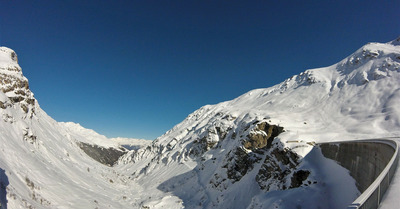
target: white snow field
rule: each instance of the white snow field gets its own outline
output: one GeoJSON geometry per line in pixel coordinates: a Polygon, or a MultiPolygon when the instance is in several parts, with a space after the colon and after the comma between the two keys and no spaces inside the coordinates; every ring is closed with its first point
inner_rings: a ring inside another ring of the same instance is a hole
{"type": "Polygon", "coordinates": [[[113,138],[110,139],[103,135],[99,134],[93,130],[84,128],[80,124],[71,122],[59,122],[59,125],[63,126],[64,130],[68,132],[73,138],[81,142],[99,145],[106,148],[112,147],[117,148],[121,146],[127,148],[134,149],[138,149],[149,145],[153,141],[143,139],[121,138],[123,137],[113,138]]]}
{"type": "MultiPolygon", "coordinates": [[[[106,150],[111,147],[117,149],[126,144],[123,139],[109,139],[74,123],[60,123],[55,121],[42,110],[31,92],[13,51],[5,47],[0,47],[0,150],[0,200],[2,208],[257,208],[278,208],[282,209],[301,208],[346,208],[359,194],[353,179],[346,170],[331,160],[324,158],[319,149],[313,148],[313,142],[320,142],[400,136],[400,38],[387,43],[369,43],[338,63],[328,67],[308,70],[270,88],[253,90],[233,100],[203,107],[191,114],[187,118],[150,144],[142,141],[133,142],[131,146],[137,146],[122,156],[114,166],[106,166],[91,158],[78,146],[77,142],[94,144],[106,150]]],[[[397,195],[400,191],[400,177],[398,172],[380,208],[398,208],[397,195]]]]}

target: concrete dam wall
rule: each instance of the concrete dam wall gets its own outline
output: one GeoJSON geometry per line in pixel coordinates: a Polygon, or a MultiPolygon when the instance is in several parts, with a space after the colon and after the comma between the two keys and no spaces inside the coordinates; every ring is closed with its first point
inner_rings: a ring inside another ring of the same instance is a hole
{"type": "Polygon", "coordinates": [[[341,142],[323,143],[319,144],[323,155],[327,158],[334,160],[343,167],[350,171],[350,175],[356,180],[356,186],[362,194],[347,208],[360,208],[364,209],[369,208],[374,209],[378,207],[383,195],[389,186],[391,180],[394,175],[398,160],[398,146],[395,141],[382,139],[383,140],[373,140],[353,141],[341,142]]]}

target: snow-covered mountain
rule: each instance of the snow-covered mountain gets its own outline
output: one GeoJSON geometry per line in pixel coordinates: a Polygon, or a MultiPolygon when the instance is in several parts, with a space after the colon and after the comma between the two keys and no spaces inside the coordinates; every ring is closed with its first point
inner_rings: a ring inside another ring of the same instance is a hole
{"type": "Polygon", "coordinates": [[[111,140],[118,144],[118,146],[121,146],[129,150],[137,150],[141,148],[145,147],[151,144],[152,141],[144,139],[128,138],[121,137],[118,137],[114,138],[110,138],[110,140],[111,140]]]}
{"type": "Polygon", "coordinates": [[[135,183],[125,180],[129,178],[109,167],[98,162],[89,156],[78,145],[83,142],[90,145],[94,145],[101,150],[109,150],[109,148],[122,149],[114,143],[106,144],[106,139],[93,133],[89,134],[87,130],[77,129],[78,125],[57,123],[42,110],[29,89],[28,80],[23,76],[20,66],[18,65],[16,53],[10,49],[1,46],[0,51],[0,119],[0,198],[1,208],[115,208],[127,208],[131,205],[123,199],[127,197],[131,198],[132,189],[136,188],[135,183]]]}
{"type": "Polygon", "coordinates": [[[72,122],[59,122],[60,125],[64,127],[64,130],[68,132],[77,140],[84,143],[91,144],[95,144],[107,148],[113,148],[122,149],[121,147],[131,150],[132,149],[139,149],[148,145],[153,141],[142,139],[124,138],[120,137],[114,138],[108,138],[105,136],[99,134],[93,130],[82,127],[80,124],[72,122]]]}
{"type": "MultiPolygon", "coordinates": [[[[346,180],[330,184],[331,188],[327,191],[325,185],[333,179],[321,178],[323,165],[314,161],[309,155],[313,142],[317,142],[400,135],[400,54],[399,39],[385,44],[369,43],[337,64],[324,68],[308,70],[270,88],[253,90],[233,100],[214,105],[204,106],[190,115],[181,123],[156,140],[151,147],[125,156],[121,161],[136,172],[132,174],[141,184],[158,189],[182,200],[182,206],[189,208],[264,208],[269,205],[273,208],[318,207],[327,208],[319,204],[326,204],[334,208],[343,208],[354,199],[358,192],[356,188],[351,188],[346,180]],[[166,181],[165,175],[159,175],[160,171],[173,177],[166,181]],[[146,182],[160,182],[160,184],[147,185],[146,182]],[[349,192],[332,193],[341,190],[349,192]],[[165,167],[172,168],[165,171],[165,167]]],[[[146,204],[150,207],[162,205],[165,201],[152,199],[146,204]]]]}
{"type": "Polygon", "coordinates": [[[29,89],[27,79],[23,76],[15,54],[12,50],[2,47],[0,51],[1,99],[0,144],[2,151],[0,155],[1,203],[8,201],[8,208],[29,207],[44,208],[257,208],[342,208],[354,200],[359,193],[353,180],[346,170],[313,149],[314,142],[394,136],[400,136],[400,38],[388,43],[369,43],[337,64],[323,68],[308,70],[270,88],[253,90],[233,100],[203,107],[188,116],[185,120],[144,148],[127,150],[103,137],[72,123],[59,123],[50,118],[39,106],[29,89]],[[114,149],[123,152],[116,163],[104,165],[93,159],[104,150],[114,149]],[[82,143],[95,146],[97,155],[92,155],[82,143]]]}
{"type": "Polygon", "coordinates": [[[68,136],[73,138],[81,149],[88,155],[99,162],[103,164],[111,166],[115,164],[121,156],[130,150],[137,150],[150,144],[152,142],[149,140],[140,139],[118,138],[112,138],[110,139],[103,135],[99,134],[93,130],[84,128],[79,124],[71,122],[59,122],[59,126],[60,124],[68,134],[68,136]]]}

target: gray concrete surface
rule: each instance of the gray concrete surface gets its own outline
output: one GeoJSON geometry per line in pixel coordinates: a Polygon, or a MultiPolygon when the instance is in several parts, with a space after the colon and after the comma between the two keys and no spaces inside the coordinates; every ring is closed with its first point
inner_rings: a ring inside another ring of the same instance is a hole
{"type": "Polygon", "coordinates": [[[327,158],[334,160],[342,166],[350,171],[350,175],[357,181],[356,185],[360,192],[364,192],[374,181],[383,170],[391,159],[396,150],[390,145],[385,143],[369,141],[362,141],[360,142],[347,142],[327,143],[319,144],[323,155],[327,158]]]}

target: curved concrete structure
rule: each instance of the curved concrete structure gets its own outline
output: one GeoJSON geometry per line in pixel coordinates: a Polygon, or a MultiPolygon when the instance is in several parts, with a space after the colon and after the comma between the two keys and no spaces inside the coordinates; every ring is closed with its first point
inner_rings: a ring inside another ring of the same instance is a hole
{"type": "Polygon", "coordinates": [[[390,139],[375,139],[373,140],[347,141],[340,142],[324,143],[318,144],[321,149],[322,153],[325,157],[336,161],[342,166],[350,171],[350,175],[356,180],[358,190],[363,193],[347,208],[376,209],[379,205],[384,194],[389,186],[395,171],[399,159],[398,152],[398,142],[390,139]]]}

